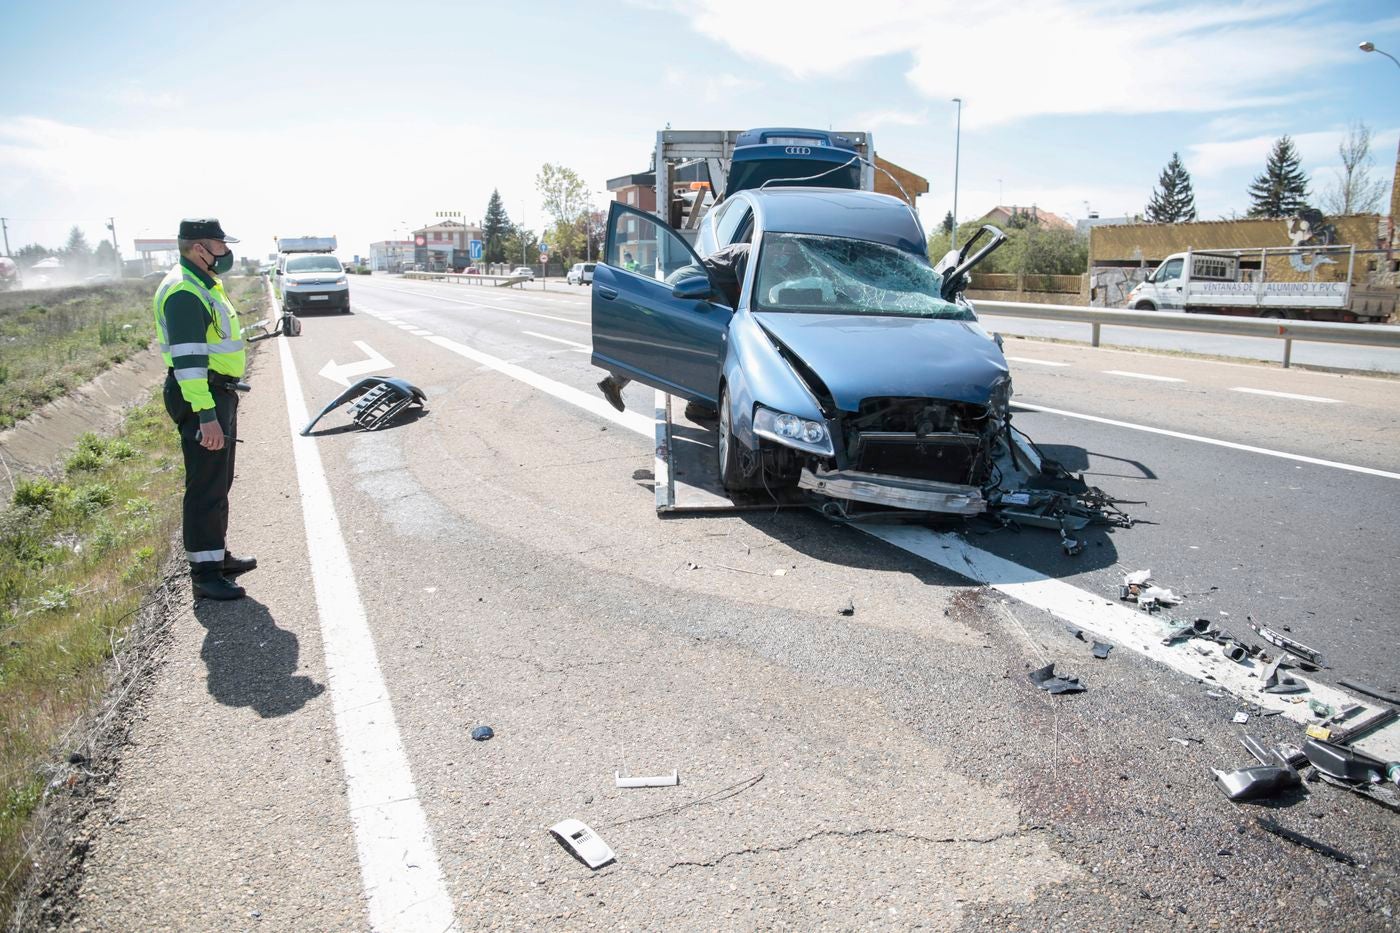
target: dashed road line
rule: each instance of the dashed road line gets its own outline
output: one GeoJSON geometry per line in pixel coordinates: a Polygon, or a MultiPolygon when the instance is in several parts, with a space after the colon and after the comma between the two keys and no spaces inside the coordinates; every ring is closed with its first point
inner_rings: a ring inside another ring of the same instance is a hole
{"type": "Polygon", "coordinates": [[[548,335],[536,332],[526,331],[521,331],[522,333],[542,339],[566,345],[572,350],[576,352],[580,352],[591,353],[591,348],[587,345],[548,335]]]}
{"type": "Polygon", "coordinates": [[[1245,387],[1232,387],[1229,391],[1294,400],[1321,403],[1340,403],[1340,400],[1324,397],[1245,387]]]}
{"type": "Polygon", "coordinates": [[[429,331],[421,329],[415,329],[410,331],[411,335],[422,337],[433,336],[433,333],[429,331]]]}
{"type": "Polygon", "coordinates": [[[1073,364],[1068,363],[1028,358],[1013,356],[1004,357],[1009,361],[1023,363],[1052,367],[1068,367],[1073,364]]]}
{"type": "MultiPolygon", "coordinates": [[[[496,305],[441,295],[435,295],[436,299],[479,308],[485,310],[500,311],[549,320],[585,327],[591,327],[591,322],[565,318],[496,305]]],[[[382,286],[385,290],[401,292],[405,290],[382,286]]]]}
{"type": "Polygon", "coordinates": [[[1310,464],[1392,479],[1400,479],[1400,473],[1333,461],[1197,435],[1054,408],[1017,400],[1012,403],[1013,407],[1082,420],[1185,440],[1310,464]]]}
{"type": "Polygon", "coordinates": [[[332,704],[346,786],[348,811],[353,826],[371,928],[378,931],[456,930],[453,904],[444,885],[428,822],[422,808],[375,650],[374,643],[315,438],[300,436],[299,429],[309,417],[288,339],[278,342],[295,465],[332,704]]]}
{"type": "Polygon", "coordinates": [[[1153,381],[1173,383],[1182,383],[1187,381],[1181,378],[1118,370],[1105,370],[1104,373],[1114,375],[1153,381]]]}

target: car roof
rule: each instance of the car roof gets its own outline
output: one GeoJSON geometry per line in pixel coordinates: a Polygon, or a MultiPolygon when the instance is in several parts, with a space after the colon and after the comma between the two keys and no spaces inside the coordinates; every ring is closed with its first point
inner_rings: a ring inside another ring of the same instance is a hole
{"type": "Polygon", "coordinates": [[[736,196],[752,199],[764,232],[805,233],[823,235],[838,235],[884,243],[923,256],[927,256],[927,245],[916,215],[905,202],[896,197],[872,192],[813,187],[781,187],[741,192],[736,196]]]}

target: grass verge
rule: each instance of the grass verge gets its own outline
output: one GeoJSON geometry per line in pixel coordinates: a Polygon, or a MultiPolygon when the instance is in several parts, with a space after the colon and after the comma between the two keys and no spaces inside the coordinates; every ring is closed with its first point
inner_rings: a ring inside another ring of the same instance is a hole
{"type": "Polygon", "coordinates": [[[21,480],[14,490],[10,507],[0,514],[0,879],[0,916],[9,916],[24,881],[31,815],[43,798],[47,781],[45,767],[75,723],[101,702],[108,683],[107,663],[119,646],[147,592],[154,588],[178,524],[183,475],[177,437],[158,397],[130,411],[120,432],[109,439],[85,434],[67,461],[63,479],[21,480]]]}
{"type": "MultiPolygon", "coordinates": [[[[155,333],[151,303],[156,283],[140,280],[93,286],[0,293],[0,419],[0,429],[11,426],[48,401],[52,401],[150,345],[155,333]]],[[[229,277],[224,282],[245,324],[258,319],[265,302],[262,281],[259,277],[229,277]]]]}

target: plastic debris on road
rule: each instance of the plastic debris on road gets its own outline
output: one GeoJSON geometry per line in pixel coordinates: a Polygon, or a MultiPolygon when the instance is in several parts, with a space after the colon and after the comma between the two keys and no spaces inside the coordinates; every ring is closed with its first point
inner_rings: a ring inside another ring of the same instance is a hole
{"type": "Polygon", "coordinates": [[[616,860],[615,852],[588,826],[578,819],[567,818],[550,827],[550,831],[560,843],[578,859],[592,869],[596,870],[616,860]]]}
{"type": "Polygon", "coordinates": [[[1054,661],[1042,668],[1032,671],[1028,675],[1028,679],[1039,688],[1051,694],[1064,694],[1082,692],[1087,688],[1080,684],[1077,677],[1067,677],[1056,675],[1054,671],[1054,661]]]}
{"type": "Polygon", "coordinates": [[[473,729],[471,733],[471,738],[476,741],[483,741],[491,739],[494,735],[494,731],[490,726],[482,725],[473,729]]]}

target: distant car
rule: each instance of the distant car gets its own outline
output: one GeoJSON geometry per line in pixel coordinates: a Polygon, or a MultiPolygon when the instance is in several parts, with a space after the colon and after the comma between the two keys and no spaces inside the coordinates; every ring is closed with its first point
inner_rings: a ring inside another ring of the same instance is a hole
{"type": "Polygon", "coordinates": [[[340,263],[333,255],[321,253],[285,253],[276,274],[280,280],[282,299],[285,308],[294,312],[321,308],[338,310],[349,313],[350,306],[347,276],[340,263]]]}
{"type": "Polygon", "coordinates": [[[518,266],[509,274],[512,276],[521,276],[533,280],[534,276],[533,270],[529,267],[525,266],[518,266]]]}
{"type": "Polygon", "coordinates": [[[168,271],[167,269],[159,269],[147,273],[142,276],[142,280],[150,282],[158,282],[164,279],[168,271]]]}
{"type": "Polygon", "coordinates": [[[465,274],[472,275],[478,275],[482,274],[480,269],[476,267],[470,267],[465,270],[465,274]]]}
{"type": "Polygon", "coordinates": [[[592,284],[593,280],[596,263],[592,262],[576,263],[569,271],[566,276],[566,280],[568,284],[592,284]]]}
{"type": "Polygon", "coordinates": [[[113,272],[99,272],[88,276],[83,279],[85,284],[104,284],[118,281],[118,277],[113,272]]]}

